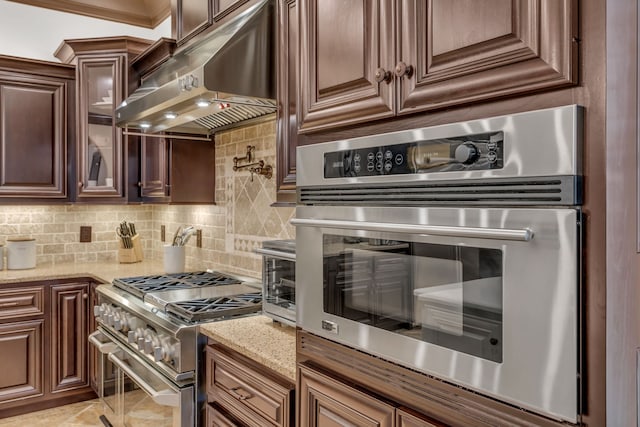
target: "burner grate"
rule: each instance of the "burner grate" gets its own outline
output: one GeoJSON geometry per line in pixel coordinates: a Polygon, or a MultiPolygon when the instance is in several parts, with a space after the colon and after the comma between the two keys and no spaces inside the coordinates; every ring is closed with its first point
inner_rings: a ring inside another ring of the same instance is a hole
{"type": "Polygon", "coordinates": [[[197,322],[205,320],[219,319],[246,314],[250,314],[260,311],[262,307],[262,296],[259,291],[254,293],[247,293],[238,295],[199,299],[182,302],[169,303],[166,307],[166,312],[174,315],[189,322],[197,322]]]}
{"type": "Polygon", "coordinates": [[[241,284],[240,280],[225,275],[217,272],[212,272],[202,271],[200,272],[179,273],[163,275],[141,276],[126,278],[120,278],[114,279],[113,284],[117,287],[141,298],[147,293],[183,289],[189,289],[208,286],[219,286],[224,285],[241,284]]]}

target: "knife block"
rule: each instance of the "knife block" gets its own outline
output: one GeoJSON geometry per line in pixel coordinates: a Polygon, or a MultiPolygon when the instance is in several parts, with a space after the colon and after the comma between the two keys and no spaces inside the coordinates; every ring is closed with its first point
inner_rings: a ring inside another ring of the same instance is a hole
{"type": "Polygon", "coordinates": [[[143,259],[143,250],[141,242],[139,235],[136,235],[131,238],[133,244],[133,248],[125,248],[123,245],[122,240],[119,241],[118,258],[119,263],[132,263],[141,262],[143,259]]]}

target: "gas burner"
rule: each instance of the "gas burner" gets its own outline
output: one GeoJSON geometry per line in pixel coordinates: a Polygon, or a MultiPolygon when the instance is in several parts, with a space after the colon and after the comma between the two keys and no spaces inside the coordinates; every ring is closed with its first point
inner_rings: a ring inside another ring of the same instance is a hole
{"type": "Polygon", "coordinates": [[[242,283],[238,279],[216,272],[199,271],[201,272],[178,273],[162,275],[142,276],[114,279],[113,284],[117,287],[141,298],[147,293],[183,289],[189,289],[210,286],[216,286],[236,284],[242,283]]]}
{"type": "Polygon", "coordinates": [[[166,307],[166,312],[182,319],[188,322],[197,322],[205,320],[217,320],[228,317],[254,313],[260,311],[262,306],[262,294],[259,292],[236,295],[197,299],[188,301],[169,303],[166,307]]]}

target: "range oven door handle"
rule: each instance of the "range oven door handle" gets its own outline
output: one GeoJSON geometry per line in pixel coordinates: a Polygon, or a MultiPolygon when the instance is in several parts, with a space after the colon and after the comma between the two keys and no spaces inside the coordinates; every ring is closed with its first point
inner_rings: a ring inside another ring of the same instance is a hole
{"type": "Polygon", "coordinates": [[[355,230],[361,230],[379,232],[386,232],[410,234],[423,234],[454,237],[491,239],[498,240],[529,241],[534,238],[534,233],[530,228],[516,229],[490,228],[473,227],[424,225],[368,222],[341,220],[307,219],[295,218],[290,220],[291,224],[298,227],[314,227],[355,230]]]}
{"type": "Polygon", "coordinates": [[[286,260],[291,261],[296,261],[296,257],[295,253],[290,253],[279,251],[268,249],[261,248],[257,248],[253,251],[259,254],[269,256],[274,258],[286,260]]]}
{"type": "Polygon", "coordinates": [[[180,394],[169,389],[160,391],[156,390],[128,366],[126,362],[118,357],[117,353],[110,353],[108,357],[110,361],[125,373],[139,385],[151,398],[157,404],[164,406],[179,407],[180,405],[180,394]]]}
{"type": "Polygon", "coordinates": [[[96,331],[89,335],[89,342],[95,346],[101,354],[108,354],[114,351],[118,348],[118,345],[112,341],[101,341],[99,337],[103,337],[105,336],[101,331],[96,331]]]}

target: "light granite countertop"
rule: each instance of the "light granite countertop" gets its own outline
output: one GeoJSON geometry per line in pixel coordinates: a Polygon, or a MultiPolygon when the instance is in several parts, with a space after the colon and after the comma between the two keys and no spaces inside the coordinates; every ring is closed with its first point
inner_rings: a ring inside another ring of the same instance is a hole
{"type": "Polygon", "coordinates": [[[163,262],[147,261],[137,263],[123,264],[112,262],[76,263],[38,266],[32,269],[16,270],[0,270],[0,286],[3,284],[37,280],[47,280],[74,277],[94,277],[98,282],[109,283],[115,278],[120,277],[130,277],[142,275],[159,274],[163,272],[163,262]]]}
{"type": "MultiPolygon", "coordinates": [[[[251,316],[200,325],[200,332],[251,359],[268,367],[295,383],[295,358],[296,354],[295,345],[295,328],[277,324],[264,315],[251,316]]],[[[90,277],[101,283],[109,283],[116,277],[130,277],[163,273],[163,263],[155,261],[143,261],[138,263],[124,264],[109,262],[81,263],[39,266],[33,269],[19,270],[0,270],[0,288],[5,284],[38,280],[48,280],[78,277],[90,277]]]]}
{"type": "Polygon", "coordinates": [[[265,316],[260,315],[210,323],[200,325],[200,332],[231,349],[275,371],[295,383],[296,379],[296,339],[295,328],[274,323],[271,319],[265,316]]]}

